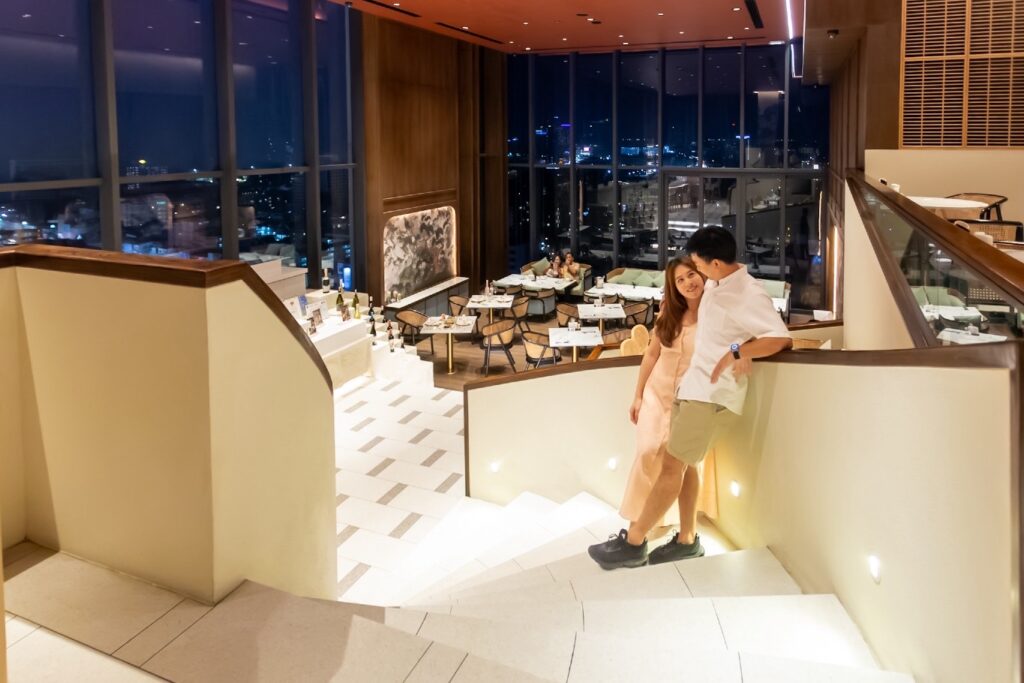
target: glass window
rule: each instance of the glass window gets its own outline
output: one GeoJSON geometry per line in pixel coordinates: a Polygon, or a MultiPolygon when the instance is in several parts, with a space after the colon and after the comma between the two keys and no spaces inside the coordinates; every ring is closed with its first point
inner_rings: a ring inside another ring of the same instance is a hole
{"type": "Polygon", "coordinates": [[[689,237],[700,227],[700,201],[702,184],[700,177],[690,176],[668,176],[666,189],[667,193],[667,216],[668,240],[667,252],[669,259],[683,250],[689,237]]]}
{"type": "Polygon", "coordinates": [[[271,3],[254,0],[232,0],[233,14],[234,64],[238,165],[243,168],[276,168],[303,164],[302,100],[299,49],[299,19],[298,0],[281,0],[271,3]]]}
{"type": "Polygon", "coordinates": [[[570,163],[569,77],[568,57],[562,56],[536,57],[534,93],[536,156],[536,163],[548,165],[561,165],[570,163]]]}
{"type": "Polygon", "coordinates": [[[528,162],[529,143],[528,118],[529,99],[528,94],[528,57],[520,55],[514,55],[509,57],[507,65],[508,93],[507,101],[508,113],[508,158],[510,162],[528,162]]]}
{"type": "Polygon", "coordinates": [[[778,168],[783,166],[785,80],[785,46],[748,47],[745,57],[745,163],[747,167],[764,168],[778,168]]]}
{"type": "Polygon", "coordinates": [[[612,113],[612,55],[579,55],[576,60],[577,73],[576,84],[575,114],[576,130],[576,164],[610,164],[612,159],[611,123],[612,113]]]}
{"type": "Polygon", "coordinates": [[[195,180],[121,185],[121,215],[123,246],[124,252],[188,258],[216,259],[221,257],[220,184],[215,178],[201,178],[195,180]]]}
{"type": "Polygon", "coordinates": [[[22,243],[38,242],[68,246],[97,248],[101,246],[98,193],[97,188],[68,189],[0,193],[0,246],[9,246],[22,243]]]}
{"type": "Polygon", "coordinates": [[[519,268],[526,263],[531,261],[530,236],[529,167],[508,167],[508,218],[509,234],[508,238],[509,252],[509,261],[508,266],[509,272],[519,272],[519,268]]]}
{"type": "Polygon", "coordinates": [[[217,112],[212,9],[212,0],[114,0],[112,7],[120,173],[125,176],[216,170],[218,162],[217,112]]]}
{"type": "Polygon", "coordinates": [[[620,165],[642,165],[651,166],[657,164],[657,112],[660,77],[658,53],[628,53],[620,56],[618,102],[618,125],[620,165]]]}
{"type": "Polygon", "coordinates": [[[706,49],[704,66],[703,137],[704,167],[738,167],[740,162],[739,149],[740,80],[741,52],[735,48],[706,49]]]}
{"type": "Polygon", "coordinates": [[[332,282],[342,281],[346,289],[351,290],[355,280],[352,238],[350,171],[346,169],[326,171],[320,174],[320,217],[322,253],[321,268],[326,269],[331,273],[332,282]]]}
{"type": "Polygon", "coordinates": [[[737,229],[737,209],[739,202],[739,191],[736,178],[715,178],[705,177],[703,183],[704,205],[703,226],[713,226],[724,227],[735,234],[737,229]]]}
{"type": "Polygon", "coordinates": [[[823,180],[819,178],[790,176],[786,178],[784,235],[785,241],[785,279],[792,283],[791,306],[805,310],[824,309],[826,305],[824,256],[825,252],[824,238],[820,219],[823,180]]]}
{"type": "Polygon", "coordinates": [[[620,234],[619,265],[653,269],[659,268],[659,249],[658,237],[659,215],[658,178],[657,171],[653,169],[620,171],[620,234]]]}
{"type": "Polygon", "coordinates": [[[4,0],[0,5],[0,90],[3,94],[2,132],[0,136],[0,182],[30,181],[95,177],[97,173],[95,152],[88,0],[4,0]]]}
{"type": "Polygon", "coordinates": [[[238,181],[238,210],[237,225],[240,247],[240,256],[243,260],[254,262],[280,259],[285,267],[306,267],[305,196],[305,176],[301,174],[265,174],[240,177],[238,181]]]}
{"type": "Polygon", "coordinates": [[[604,274],[613,268],[613,229],[615,194],[612,170],[591,170],[578,170],[577,177],[577,191],[580,198],[579,213],[579,221],[578,260],[593,267],[595,275],[604,274]]]}
{"type": "Polygon", "coordinates": [[[568,170],[554,169],[538,169],[540,209],[540,226],[538,236],[539,243],[531,256],[531,260],[555,252],[560,252],[570,247],[569,192],[570,191],[568,170]]]}
{"type": "Polygon", "coordinates": [[[348,9],[338,4],[320,0],[315,14],[316,30],[318,116],[320,159],[322,164],[336,164],[350,161],[350,142],[348,100],[349,77],[348,70],[348,9]]]}
{"type": "Polygon", "coordinates": [[[694,167],[698,165],[697,142],[698,98],[700,60],[698,51],[678,51],[666,53],[665,95],[663,104],[664,124],[664,165],[694,167]]]}
{"type": "Polygon", "coordinates": [[[800,79],[790,79],[789,125],[789,167],[823,169],[828,161],[830,96],[828,87],[810,84],[802,84],[800,79]]]}
{"type": "Polygon", "coordinates": [[[772,279],[782,279],[780,260],[781,247],[780,234],[782,183],[782,177],[746,177],[745,182],[745,230],[744,239],[745,261],[748,265],[750,273],[756,277],[772,279]]]}

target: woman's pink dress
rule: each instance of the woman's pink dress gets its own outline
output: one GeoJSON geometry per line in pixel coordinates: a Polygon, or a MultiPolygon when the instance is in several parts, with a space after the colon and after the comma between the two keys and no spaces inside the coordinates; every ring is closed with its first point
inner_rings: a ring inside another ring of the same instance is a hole
{"type": "MultiPolygon", "coordinates": [[[[661,468],[660,448],[668,436],[671,409],[679,380],[688,367],[693,353],[696,325],[684,326],[670,348],[662,345],[659,357],[644,388],[636,428],[636,454],[619,512],[622,517],[630,521],[637,520],[661,468]]],[[[717,517],[717,503],[713,453],[709,453],[698,469],[703,475],[697,509],[712,518],[717,517]]],[[[678,506],[674,504],[660,525],[675,524],[679,522],[678,506]]],[[[653,331],[650,344],[662,343],[653,331]]]]}

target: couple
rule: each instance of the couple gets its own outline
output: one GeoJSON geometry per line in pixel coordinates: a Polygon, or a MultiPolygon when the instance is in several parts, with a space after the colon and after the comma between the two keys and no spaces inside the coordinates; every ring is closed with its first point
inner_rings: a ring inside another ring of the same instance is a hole
{"type": "Polygon", "coordinates": [[[589,555],[604,569],[641,566],[702,556],[704,552],[696,531],[696,515],[700,486],[699,466],[705,455],[742,410],[753,359],[770,356],[792,346],[790,334],[765,290],[736,259],[737,245],[731,233],[719,226],[698,229],[685,245],[689,258],[676,257],[666,269],[665,297],[652,339],[642,361],[637,396],[630,410],[630,418],[638,425],[638,441],[655,440],[659,445],[645,453],[639,448],[620,513],[631,523],[605,543],[589,546],[589,555]],[[647,535],[678,500],[681,530],[667,543],[648,554],[647,535]],[[669,424],[665,424],[668,397],[663,395],[675,389],[669,424]],[[666,391],[665,382],[672,383],[681,376],[677,385],[666,391]]]}

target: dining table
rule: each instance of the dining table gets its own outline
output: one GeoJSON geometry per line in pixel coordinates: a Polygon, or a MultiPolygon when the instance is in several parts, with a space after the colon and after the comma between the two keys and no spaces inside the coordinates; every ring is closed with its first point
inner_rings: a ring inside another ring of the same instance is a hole
{"type": "Polygon", "coordinates": [[[660,302],[663,298],[663,291],[661,287],[643,286],[605,282],[601,287],[596,286],[584,292],[585,296],[590,298],[620,296],[625,299],[637,302],[650,301],[660,302]]]}
{"type": "Polygon", "coordinates": [[[577,363],[579,354],[579,348],[594,348],[602,344],[603,338],[600,327],[592,327],[566,328],[553,328],[548,331],[549,343],[552,348],[572,348],[572,362],[577,363]]]}
{"type": "Polygon", "coordinates": [[[908,196],[907,198],[922,206],[922,207],[934,210],[943,209],[983,209],[990,205],[980,201],[945,197],[917,196],[908,196]]]}
{"type": "Polygon", "coordinates": [[[528,274],[511,274],[493,282],[495,286],[500,287],[521,286],[525,289],[535,291],[539,291],[545,289],[553,289],[561,293],[567,288],[577,283],[577,279],[565,278],[554,278],[546,276],[532,276],[528,274]]]}
{"type": "Polygon", "coordinates": [[[514,298],[512,295],[497,294],[482,294],[471,296],[466,306],[467,309],[486,310],[488,317],[488,324],[493,323],[493,314],[494,310],[507,310],[511,309],[514,298]]]}
{"type": "Polygon", "coordinates": [[[464,315],[456,317],[446,315],[429,317],[420,329],[420,334],[428,335],[447,335],[446,345],[447,357],[447,374],[454,375],[454,362],[453,357],[454,345],[453,336],[459,334],[472,334],[476,329],[477,316],[470,316],[464,315]]]}
{"type": "Polygon", "coordinates": [[[622,304],[580,304],[578,307],[579,316],[581,320],[597,320],[599,325],[599,332],[603,337],[604,331],[604,320],[625,320],[626,316],[622,304]]]}

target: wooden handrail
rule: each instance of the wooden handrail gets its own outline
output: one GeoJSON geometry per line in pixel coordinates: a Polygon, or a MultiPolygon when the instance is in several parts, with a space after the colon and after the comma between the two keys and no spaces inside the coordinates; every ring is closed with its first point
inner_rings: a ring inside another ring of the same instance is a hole
{"type": "Polygon", "coordinates": [[[882,227],[876,224],[866,198],[869,193],[879,198],[887,207],[948,254],[960,265],[998,292],[1006,299],[1024,307],[1024,263],[987,244],[859,170],[849,170],[847,180],[857,208],[864,222],[869,239],[891,288],[894,298],[914,343],[918,347],[941,345],[931,326],[926,320],[893,254],[882,233],[882,227]]]}
{"type": "Polygon", "coordinates": [[[21,267],[207,289],[234,281],[244,282],[265,304],[299,343],[321,373],[329,391],[333,391],[333,383],[323,359],[310,338],[266,283],[244,262],[236,260],[191,260],[37,244],[26,244],[0,248],[0,267],[21,267]]]}

